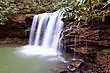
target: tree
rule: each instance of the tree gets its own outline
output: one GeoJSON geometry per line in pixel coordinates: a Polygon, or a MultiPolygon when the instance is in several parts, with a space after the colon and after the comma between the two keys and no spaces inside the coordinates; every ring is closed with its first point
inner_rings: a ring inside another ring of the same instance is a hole
{"type": "Polygon", "coordinates": [[[99,19],[103,21],[104,21],[105,13],[104,15],[103,11],[106,7],[110,5],[110,2],[104,1],[106,2],[104,2],[100,0],[56,0],[56,4],[55,8],[58,9],[62,9],[60,10],[64,12],[64,21],[69,22],[67,21],[71,22],[71,21],[75,23],[77,25],[78,25],[82,22],[88,22],[95,19],[95,20],[99,20],[99,19]]]}

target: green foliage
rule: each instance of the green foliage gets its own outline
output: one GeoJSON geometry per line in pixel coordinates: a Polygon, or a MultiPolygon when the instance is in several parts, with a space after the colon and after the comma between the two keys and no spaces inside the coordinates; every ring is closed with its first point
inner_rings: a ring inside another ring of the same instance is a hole
{"type": "Polygon", "coordinates": [[[75,21],[75,24],[79,24],[78,25],[82,22],[87,22],[91,21],[95,19],[95,20],[99,20],[99,19],[103,21],[104,21],[105,14],[102,12],[109,4],[109,2],[103,2],[99,0],[56,0],[59,2],[56,2],[56,4],[55,8],[57,9],[61,9],[64,13],[64,18],[66,22],[69,21],[75,21]]]}
{"type": "Polygon", "coordinates": [[[59,9],[65,13],[64,16],[65,14],[64,18],[68,18],[68,19],[74,16],[73,13],[73,8],[74,10],[77,5],[78,1],[76,0],[56,0],[54,6],[55,4],[55,9],[58,10],[59,9]]]}
{"type": "Polygon", "coordinates": [[[102,52],[106,55],[110,55],[110,48],[106,49],[103,49],[102,52]]]}
{"type": "Polygon", "coordinates": [[[54,0],[17,0],[15,1],[19,9],[23,11],[23,13],[39,13],[48,11],[52,10],[54,6],[53,7],[54,0]]]}
{"type": "Polygon", "coordinates": [[[104,21],[105,14],[102,12],[101,11],[104,5],[104,3],[99,2],[101,1],[96,0],[92,1],[93,0],[89,0],[89,2],[88,0],[86,4],[82,4],[78,5],[76,9],[75,9],[73,13],[74,13],[75,17],[73,18],[75,19],[77,24],[80,24],[80,22],[83,22],[81,21],[86,22],[102,19],[100,20],[104,21]],[[99,7],[98,8],[98,6],[99,6],[99,7]]]}
{"type": "Polygon", "coordinates": [[[0,0],[0,23],[2,26],[7,19],[8,21],[7,16],[7,14],[12,13],[13,11],[13,13],[17,11],[18,10],[16,6],[16,4],[15,4],[9,0],[0,0]]]}

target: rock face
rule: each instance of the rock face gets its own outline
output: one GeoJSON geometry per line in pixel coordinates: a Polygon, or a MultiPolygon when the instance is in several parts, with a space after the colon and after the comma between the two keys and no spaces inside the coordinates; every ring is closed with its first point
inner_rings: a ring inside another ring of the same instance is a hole
{"type": "Polygon", "coordinates": [[[110,56],[106,56],[102,53],[98,53],[97,56],[98,63],[101,68],[106,72],[104,73],[110,73],[110,56]]]}
{"type": "Polygon", "coordinates": [[[23,44],[21,43],[26,44],[27,40],[28,42],[29,34],[29,30],[30,24],[19,23],[15,23],[14,21],[14,23],[12,22],[10,23],[8,25],[8,23],[5,25],[0,25],[0,44],[10,44],[12,43],[23,44]]]}
{"type": "Polygon", "coordinates": [[[75,27],[70,27],[66,29],[62,32],[62,42],[64,46],[65,49],[74,49],[75,45],[77,49],[83,46],[87,46],[89,50],[90,47],[91,48],[106,47],[110,47],[110,33],[108,29],[110,28],[110,27],[103,28],[105,27],[101,28],[100,29],[97,25],[98,28],[97,29],[93,29],[86,27],[88,26],[85,26],[81,27],[77,27],[79,28],[75,27]],[[75,43],[75,39],[76,37],[76,41],[75,43]]]}
{"type": "Polygon", "coordinates": [[[55,73],[108,73],[110,72],[105,72],[99,65],[92,63],[84,62],[81,66],[74,71],[71,71],[66,68],[67,66],[67,64],[60,64],[62,63],[58,64],[61,66],[56,67],[59,69],[55,71],[57,72],[55,73]]]}
{"type": "Polygon", "coordinates": [[[18,24],[16,23],[12,25],[7,25],[9,24],[5,25],[0,25],[0,38],[13,37],[23,38],[27,38],[28,36],[28,32],[27,34],[28,31],[27,30],[29,25],[25,26],[27,24],[22,25],[24,24],[18,24]]]}
{"type": "Polygon", "coordinates": [[[34,15],[36,15],[40,13],[49,12],[54,10],[53,1],[55,0],[11,0],[11,2],[16,4],[18,9],[20,10],[16,13],[12,13],[7,15],[7,16],[9,20],[10,21],[6,21],[6,25],[0,25],[0,36],[1,40],[3,37],[3,39],[8,38],[12,38],[10,39],[14,38],[23,39],[28,39],[29,37],[29,31],[31,30],[29,30],[31,26],[32,20],[34,15]]]}
{"type": "Polygon", "coordinates": [[[15,22],[24,23],[26,19],[26,14],[18,13],[12,13],[7,16],[8,18],[9,19],[15,22]]]}

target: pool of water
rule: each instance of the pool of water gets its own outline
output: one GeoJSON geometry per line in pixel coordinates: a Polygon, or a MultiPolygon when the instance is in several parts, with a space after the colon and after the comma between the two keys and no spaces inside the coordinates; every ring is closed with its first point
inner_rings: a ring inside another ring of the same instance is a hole
{"type": "Polygon", "coordinates": [[[58,60],[52,60],[52,58],[50,57],[46,57],[32,56],[22,55],[18,53],[16,53],[16,49],[17,51],[19,46],[20,47],[22,45],[17,45],[12,44],[8,45],[0,45],[0,73],[55,73],[53,70],[55,69],[58,63],[58,60]]]}

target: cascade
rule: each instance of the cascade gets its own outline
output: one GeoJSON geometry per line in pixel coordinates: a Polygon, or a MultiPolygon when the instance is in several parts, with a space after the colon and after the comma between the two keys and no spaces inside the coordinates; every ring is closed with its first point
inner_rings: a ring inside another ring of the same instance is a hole
{"type": "Polygon", "coordinates": [[[45,13],[37,15],[34,16],[32,24],[30,31],[29,45],[27,45],[21,48],[24,48],[20,51],[23,53],[33,55],[39,55],[48,56],[57,55],[58,50],[58,46],[60,35],[61,32],[63,27],[63,23],[61,19],[62,19],[63,16],[61,12],[59,11],[55,11],[57,12],[49,13],[45,13]]]}

